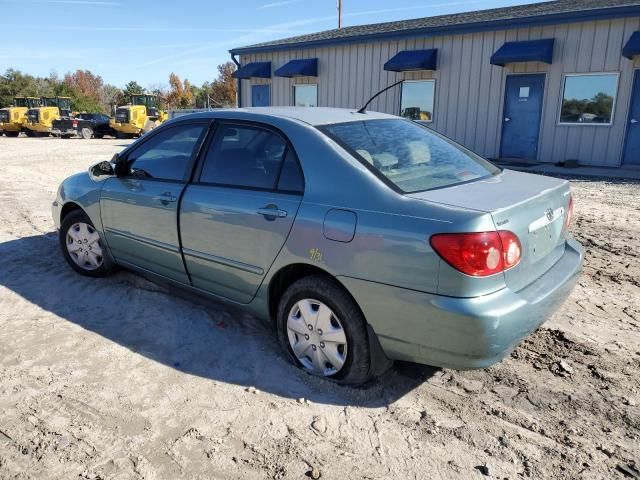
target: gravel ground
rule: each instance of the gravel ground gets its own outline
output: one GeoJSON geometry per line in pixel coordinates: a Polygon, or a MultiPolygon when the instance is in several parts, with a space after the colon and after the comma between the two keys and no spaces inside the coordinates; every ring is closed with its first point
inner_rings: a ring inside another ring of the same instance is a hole
{"type": "Polygon", "coordinates": [[[0,478],[32,479],[305,478],[341,479],[504,478],[605,479],[640,478],[640,261],[640,186],[635,182],[573,181],[577,215],[572,232],[587,247],[586,264],[580,283],[560,311],[504,361],[484,371],[460,372],[400,363],[368,388],[350,389],[307,376],[281,359],[273,333],[255,318],[213,303],[191,301],[124,270],[107,279],[93,280],[74,274],[61,257],[50,214],[50,204],[61,179],[119,151],[127,142],[116,140],[0,139],[0,434],[0,478]]]}

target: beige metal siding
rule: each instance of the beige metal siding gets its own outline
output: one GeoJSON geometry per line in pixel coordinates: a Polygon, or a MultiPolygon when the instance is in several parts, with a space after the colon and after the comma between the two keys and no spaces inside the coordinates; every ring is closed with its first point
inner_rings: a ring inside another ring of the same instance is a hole
{"type": "MultiPolygon", "coordinates": [[[[243,106],[250,106],[252,84],[271,84],[272,105],[292,105],[293,85],[299,83],[318,83],[318,106],[358,108],[377,91],[400,79],[435,79],[434,117],[431,127],[489,158],[496,158],[500,155],[501,132],[505,79],[508,74],[545,73],[546,79],[538,155],[540,161],[553,162],[575,159],[586,165],[616,166],[620,164],[624,141],[634,68],[640,68],[640,60],[630,61],[621,55],[622,48],[633,32],[640,29],[640,17],[628,18],[444,36],[363,43],[245,55],[241,57],[241,64],[257,61],[271,61],[273,71],[292,59],[318,58],[319,77],[292,79],[277,77],[267,80],[256,79],[242,81],[243,106]],[[567,127],[558,124],[564,73],[620,72],[613,124],[609,126],[576,125],[567,127]],[[515,64],[502,68],[490,64],[490,57],[506,41],[542,39],[555,38],[554,61],[552,65],[534,62],[515,64]],[[389,73],[383,69],[383,64],[400,50],[438,48],[439,70],[432,72],[389,73]]],[[[372,101],[369,109],[398,114],[400,106],[400,88],[395,88],[372,101]]]]}

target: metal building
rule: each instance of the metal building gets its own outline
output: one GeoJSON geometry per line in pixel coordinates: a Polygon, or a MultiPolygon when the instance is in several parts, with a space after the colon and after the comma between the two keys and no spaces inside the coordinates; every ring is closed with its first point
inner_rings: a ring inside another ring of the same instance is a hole
{"type": "Polygon", "coordinates": [[[230,53],[238,65],[239,106],[284,105],[329,106],[359,108],[377,91],[402,79],[407,80],[378,97],[368,108],[424,121],[432,128],[488,158],[517,158],[554,163],[577,159],[581,165],[603,166],[640,165],[640,0],[560,0],[528,5],[401,21],[342,28],[233,49],[230,53]]]}

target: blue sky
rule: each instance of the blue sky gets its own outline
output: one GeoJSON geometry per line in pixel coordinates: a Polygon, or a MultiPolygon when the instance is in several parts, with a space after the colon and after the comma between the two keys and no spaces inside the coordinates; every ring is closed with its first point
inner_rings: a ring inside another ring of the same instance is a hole
{"type": "MultiPolygon", "coordinates": [[[[1,30],[8,40],[0,51],[0,72],[12,67],[35,75],[46,76],[54,70],[60,75],[78,69],[88,69],[102,76],[105,82],[121,86],[132,79],[147,87],[166,83],[172,71],[198,85],[215,77],[217,65],[228,60],[230,48],[337,27],[336,0],[102,0],[0,0],[3,21],[1,30]]],[[[347,26],[531,3],[524,0],[343,0],[343,24],[347,26]]]]}

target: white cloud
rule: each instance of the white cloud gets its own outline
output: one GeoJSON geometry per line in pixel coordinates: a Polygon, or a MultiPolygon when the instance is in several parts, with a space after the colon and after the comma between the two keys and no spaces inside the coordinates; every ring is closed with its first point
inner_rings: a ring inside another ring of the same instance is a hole
{"type": "Polygon", "coordinates": [[[283,1],[278,1],[270,3],[265,4],[258,7],[258,9],[267,9],[271,8],[284,6],[292,4],[298,3],[302,0],[281,0],[283,1]]]}

